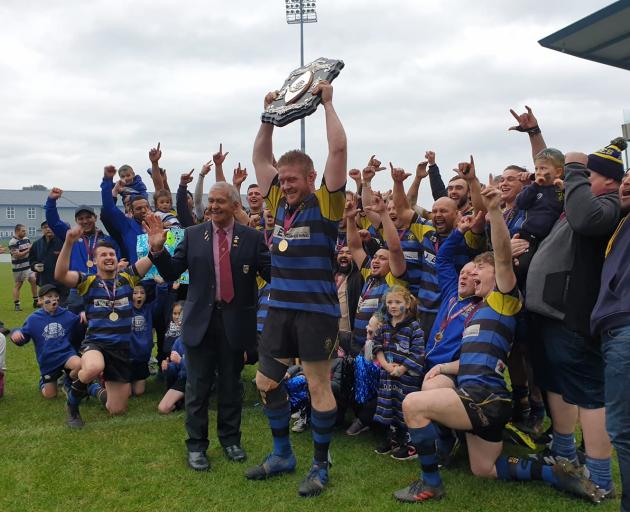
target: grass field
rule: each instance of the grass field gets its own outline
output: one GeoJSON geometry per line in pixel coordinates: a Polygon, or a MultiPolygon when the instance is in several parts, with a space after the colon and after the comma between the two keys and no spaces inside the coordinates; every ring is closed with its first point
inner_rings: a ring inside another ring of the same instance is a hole
{"type": "MultiPolygon", "coordinates": [[[[5,396],[0,401],[0,512],[61,511],[233,511],[289,511],[402,510],[411,506],[395,503],[390,494],[416,477],[417,461],[401,462],[372,453],[376,441],[369,433],[350,439],[341,432],[335,434],[332,447],[331,485],[321,497],[307,500],[297,497],[297,485],[311,464],[311,437],[309,431],[292,436],[298,459],[298,469],[295,474],[263,482],[249,482],[242,476],[246,466],[227,462],[216,440],[216,409],[210,409],[211,445],[209,451],[212,467],[208,473],[196,473],[186,468],[182,412],[163,418],[156,411],[163,387],[153,379],[149,381],[147,395],[131,400],[128,415],[111,419],[93,399],[81,408],[86,427],[80,431],[70,431],[65,425],[63,393],[55,400],[48,401],[39,396],[38,375],[32,344],[19,348],[8,342],[5,396]]],[[[455,467],[443,473],[448,495],[443,501],[414,507],[439,511],[571,511],[592,510],[593,505],[562,494],[540,483],[509,483],[479,480],[469,473],[466,460],[463,455],[455,467]]],[[[254,372],[249,366],[244,373],[247,393],[243,416],[243,444],[251,459],[245,464],[260,462],[270,448],[270,435],[253,387],[249,384],[254,372]]],[[[10,266],[0,263],[0,317],[8,327],[19,326],[32,308],[18,314],[12,311],[10,266]]],[[[618,510],[619,502],[613,501],[598,506],[601,511],[618,510]]],[[[25,285],[21,302],[28,306],[32,301],[25,285]]],[[[616,488],[621,491],[615,464],[616,488]]],[[[519,453],[518,449],[508,446],[505,451],[519,453]]]]}

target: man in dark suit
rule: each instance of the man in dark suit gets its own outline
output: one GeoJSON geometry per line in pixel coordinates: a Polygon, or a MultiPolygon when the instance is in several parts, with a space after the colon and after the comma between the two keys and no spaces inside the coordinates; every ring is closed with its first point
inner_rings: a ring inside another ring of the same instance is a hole
{"type": "Polygon", "coordinates": [[[186,229],[184,238],[172,257],[163,249],[165,234],[160,219],[150,214],[145,221],[151,249],[150,257],[163,278],[169,281],[176,280],[185,270],[189,270],[190,282],[183,314],[183,327],[182,336],[186,351],[187,379],[185,394],[188,463],[191,468],[202,471],[210,468],[206,453],[208,445],[208,400],[216,368],[218,372],[217,392],[218,396],[217,428],[219,440],[229,460],[241,462],[247,458],[240,444],[240,427],[243,391],[240,376],[244,363],[244,353],[254,348],[256,343],[257,272],[266,280],[270,281],[270,256],[262,233],[234,222],[234,213],[241,206],[237,190],[231,185],[223,182],[214,184],[209,194],[210,221],[186,229]]]}

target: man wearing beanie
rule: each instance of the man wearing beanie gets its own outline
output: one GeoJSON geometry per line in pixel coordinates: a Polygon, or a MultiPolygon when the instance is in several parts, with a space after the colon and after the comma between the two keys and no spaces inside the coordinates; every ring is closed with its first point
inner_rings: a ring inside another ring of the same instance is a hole
{"type": "MultiPolygon", "coordinates": [[[[630,512],[630,430],[628,426],[630,422],[630,265],[630,221],[630,172],[626,172],[619,193],[622,211],[625,214],[611,238],[606,249],[599,296],[591,317],[592,334],[601,336],[605,365],[606,425],[617,454],[621,476],[622,488],[621,511],[630,512]]],[[[624,144],[617,146],[620,151],[624,149],[624,144]]]]}
{"type": "Polygon", "coordinates": [[[599,338],[591,336],[590,315],[598,296],[606,246],[617,225],[620,215],[619,187],[623,177],[623,166],[620,159],[622,141],[615,139],[610,145],[590,155],[573,151],[565,155],[565,211],[533,256],[527,278],[526,307],[535,314],[545,352],[537,356],[543,368],[537,373],[544,377],[540,385],[547,394],[553,425],[552,456],[566,458],[577,465],[577,458],[574,431],[579,417],[585,442],[587,474],[601,490],[602,497],[612,497],[614,493],[611,475],[611,446],[605,423],[604,365],[599,338]]]}

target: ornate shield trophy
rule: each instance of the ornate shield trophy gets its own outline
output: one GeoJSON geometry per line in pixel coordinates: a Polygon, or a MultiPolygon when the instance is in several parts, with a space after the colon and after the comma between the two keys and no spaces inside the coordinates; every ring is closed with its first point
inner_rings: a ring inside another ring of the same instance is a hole
{"type": "Polygon", "coordinates": [[[327,59],[322,57],[310,63],[291,72],[273,103],[262,113],[261,120],[265,123],[270,123],[276,126],[284,126],[294,121],[305,117],[314,113],[321,102],[320,95],[311,95],[312,91],[318,83],[324,80],[331,82],[337,77],[344,66],[344,62],[340,60],[327,59]]]}

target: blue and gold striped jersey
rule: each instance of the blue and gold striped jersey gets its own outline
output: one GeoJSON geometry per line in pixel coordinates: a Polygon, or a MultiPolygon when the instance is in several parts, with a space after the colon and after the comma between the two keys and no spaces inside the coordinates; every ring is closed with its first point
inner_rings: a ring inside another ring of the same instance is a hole
{"type": "Polygon", "coordinates": [[[141,280],[131,268],[127,271],[118,273],[115,279],[104,280],[96,275],[87,275],[81,272],[77,290],[79,295],[83,296],[88,326],[84,341],[94,341],[115,344],[121,343],[129,344],[131,340],[131,333],[133,312],[132,299],[134,286],[141,280]],[[114,311],[119,317],[115,320],[110,319],[110,315],[114,311]],[[115,297],[112,293],[115,280],[116,284],[115,297]]]}
{"type": "Polygon", "coordinates": [[[345,187],[335,192],[329,192],[324,182],[319,189],[305,198],[296,211],[290,211],[280,189],[278,177],[276,175],[266,198],[267,205],[276,220],[271,251],[271,287],[269,307],[322,313],[339,318],[340,312],[333,271],[333,264],[339,224],[342,217],[345,204],[345,187]],[[290,227],[285,234],[284,221],[294,213],[296,214],[290,227]]]}
{"type": "Polygon", "coordinates": [[[468,384],[472,384],[490,389],[498,395],[509,396],[504,377],[508,356],[512,346],[517,319],[517,313],[522,309],[522,299],[516,286],[511,292],[506,294],[502,293],[495,288],[479,305],[466,322],[462,337],[459,372],[457,379],[458,385],[464,387],[468,384]]]}
{"type": "Polygon", "coordinates": [[[257,332],[262,333],[265,321],[267,317],[269,305],[270,285],[261,277],[257,275],[258,300],[257,303],[257,332]]]}

